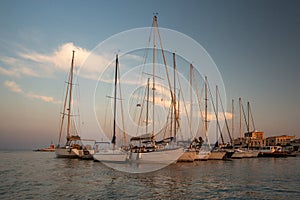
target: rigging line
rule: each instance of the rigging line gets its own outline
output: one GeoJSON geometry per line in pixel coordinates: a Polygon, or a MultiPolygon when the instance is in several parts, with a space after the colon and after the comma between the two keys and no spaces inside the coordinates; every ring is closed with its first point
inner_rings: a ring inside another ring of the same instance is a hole
{"type": "Polygon", "coordinates": [[[80,134],[81,132],[81,124],[80,109],[79,107],[80,103],[80,90],[79,83],[79,79],[77,74],[78,74],[77,68],[75,68],[76,80],[76,84],[74,85],[77,85],[76,89],[76,93],[77,109],[78,120],[77,123],[74,125],[77,127],[76,124],[77,124],[78,126],[77,131],[78,129],[80,134]]]}
{"type": "MultiPolygon", "coordinates": [[[[105,102],[106,102],[105,105],[105,115],[103,116],[107,116],[107,113],[108,109],[110,106],[109,107],[110,101],[107,99],[109,98],[104,98],[106,99],[105,102]]],[[[107,117],[104,117],[104,125],[105,129],[108,129],[106,128],[111,126],[108,126],[107,125],[107,117]]]]}
{"type": "Polygon", "coordinates": [[[136,97],[137,97],[134,93],[133,94],[129,100],[129,106],[128,111],[130,115],[132,115],[132,118],[134,122],[136,118],[136,114],[137,110],[136,108],[137,106],[137,102],[138,102],[136,97]],[[130,114],[131,112],[132,114],[130,114]]]}
{"type": "Polygon", "coordinates": [[[122,92],[120,80],[120,72],[119,61],[117,64],[118,71],[117,69],[118,73],[118,79],[119,89],[119,93],[121,101],[120,103],[121,111],[122,122],[123,132],[123,145],[127,144],[126,143],[126,134],[124,120],[124,112],[123,107],[122,92]]]}
{"type": "Polygon", "coordinates": [[[219,90],[217,90],[218,95],[220,99],[221,109],[222,107],[223,114],[225,121],[226,126],[228,133],[230,141],[230,144],[232,142],[232,138],[229,127],[226,115],[225,116],[225,112],[221,97],[219,90]]]}
{"type": "Polygon", "coordinates": [[[146,131],[146,135],[148,131],[149,117],[149,94],[150,90],[149,92],[150,86],[150,78],[148,78],[147,83],[147,92],[146,107],[147,105],[146,110],[146,129],[145,127],[146,131]]]}
{"type": "Polygon", "coordinates": [[[167,118],[168,116],[167,121],[169,118],[169,116],[171,120],[170,125],[171,123],[170,130],[170,135],[172,135],[173,127],[173,106],[171,102],[168,114],[167,118]],[[171,114],[171,118],[170,116],[171,114]]]}
{"type": "MultiPolygon", "coordinates": [[[[158,26],[157,29],[157,30],[159,38],[160,45],[161,51],[163,58],[163,59],[165,70],[167,77],[169,89],[171,97],[172,102],[174,102],[175,97],[174,96],[174,92],[173,94],[171,83],[169,74],[167,66],[166,59],[164,52],[164,49],[163,49],[161,36],[159,30],[158,26]]],[[[176,121],[179,127],[180,127],[180,124],[178,119],[176,119],[176,121]]],[[[173,106],[175,110],[177,109],[174,103],[173,106]]]]}
{"type": "MultiPolygon", "coordinates": [[[[180,93],[182,98],[182,99],[186,115],[189,127],[189,133],[190,133],[189,137],[191,138],[192,135],[191,134],[192,132],[191,125],[188,113],[186,106],[186,103],[182,92],[180,93]]],[[[178,82],[180,89],[181,92],[182,90],[182,88],[180,79],[178,78],[178,82]]],[[[178,77],[179,77],[178,72],[177,70],[176,72],[177,76],[178,77]]]]}
{"type": "MultiPolygon", "coordinates": [[[[178,120],[179,121],[180,107],[180,103],[178,103],[178,118],[177,116],[178,120]]],[[[180,134],[181,138],[183,138],[183,135],[181,131],[182,131],[181,128],[181,126],[179,126],[180,134]]],[[[178,102],[180,102],[180,92],[179,90],[178,98],[178,102]]]]}
{"type": "Polygon", "coordinates": [[[142,102],[141,109],[138,120],[138,124],[137,129],[136,136],[138,136],[139,131],[142,121],[142,115],[144,107],[145,100],[147,91],[148,85],[147,86],[144,93],[142,102]]]}
{"type": "MultiPolygon", "coordinates": [[[[112,107],[112,101],[107,98],[109,96],[107,95],[102,97],[106,98],[105,99],[105,115],[103,115],[107,117],[104,117],[104,127],[106,131],[110,131],[108,130],[112,127],[111,118],[112,114],[110,111],[110,115],[108,118],[108,109],[112,107]]],[[[108,77],[108,81],[104,81],[105,85],[107,82],[106,90],[105,94],[111,94],[111,93],[113,90],[113,86],[114,82],[109,80],[111,78],[112,81],[113,79],[114,71],[110,72],[112,73],[108,73],[112,76],[110,77],[108,77]]],[[[114,65],[113,67],[111,63],[109,69],[114,69],[114,65]]],[[[102,119],[100,122],[101,123],[102,119]]],[[[101,109],[101,107],[99,108],[101,109]]],[[[101,110],[99,111],[101,112],[101,110]]]]}
{"type": "MultiPolygon", "coordinates": [[[[216,111],[216,109],[214,103],[213,98],[210,87],[209,86],[208,82],[207,82],[209,94],[210,94],[212,105],[216,118],[217,120],[218,117],[216,111]]],[[[221,128],[219,123],[217,121],[217,124],[215,125],[217,125],[220,132],[221,139],[223,144],[225,143],[224,140],[221,128]]]]}
{"type": "MultiPolygon", "coordinates": [[[[59,138],[58,145],[60,145],[61,138],[62,134],[62,130],[63,128],[65,115],[62,115],[60,126],[59,138]]],[[[64,99],[63,109],[63,113],[65,113],[66,109],[67,100],[69,91],[69,84],[67,84],[66,90],[65,101],[64,99]]]]}
{"type": "MultiPolygon", "coordinates": [[[[248,127],[248,124],[246,115],[243,104],[241,101],[241,106],[244,118],[246,126],[248,127]]],[[[248,130],[247,129],[247,131],[248,131],[248,130]]]]}
{"type": "Polygon", "coordinates": [[[75,51],[73,49],[72,56],[71,67],[70,71],[69,82],[70,87],[69,94],[69,98],[68,113],[68,118],[67,133],[68,138],[70,135],[70,126],[71,120],[70,116],[72,109],[71,111],[72,101],[72,90],[73,76],[74,60],[75,51]]]}
{"type": "MultiPolygon", "coordinates": [[[[196,88],[196,93],[199,106],[201,119],[203,127],[202,125],[202,128],[205,134],[206,139],[206,143],[210,146],[208,147],[211,148],[210,145],[209,138],[207,132],[206,130],[205,132],[205,122],[203,112],[201,105],[201,96],[200,96],[198,91],[199,91],[198,85],[197,84],[195,75],[193,74],[194,83],[196,88]]],[[[203,86],[202,89],[200,93],[202,93],[204,88],[203,86]]]]}
{"type": "Polygon", "coordinates": [[[252,113],[252,111],[250,107],[250,102],[249,105],[249,110],[252,121],[252,124],[255,132],[256,129],[253,116],[252,113]]]}
{"type": "MultiPolygon", "coordinates": [[[[152,25],[150,29],[149,37],[147,47],[145,49],[144,54],[143,58],[144,56],[144,59],[142,67],[140,71],[140,73],[141,75],[143,71],[144,73],[144,70],[148,56],[150,50],[150,46],[152,34],[154,22],[152,20],[152,25]]],[[[143,76],[140,76],[140,78],[139,83],[142,84],[143,78],[143,76]]]]}
{"type": "MultiPolygon", "coordinates": [[[[163,134],[163,138],[166,138],[166,133],[168,129],[169,124],[171,124],[170,128],[172,129],[172,115],[170,118],[170,114],[172,114],[172,112],[170,108],[173,108],[172,107],[171,103],[170,106],[170,107],[168,110],[167,120],[165,124],[166,124],[162,129],[163,134]],[[171,120],[171,123],[169,123],[169,120],[171,120]]],[[[171,134],[171,131],[170,132],[171,134]]]]}

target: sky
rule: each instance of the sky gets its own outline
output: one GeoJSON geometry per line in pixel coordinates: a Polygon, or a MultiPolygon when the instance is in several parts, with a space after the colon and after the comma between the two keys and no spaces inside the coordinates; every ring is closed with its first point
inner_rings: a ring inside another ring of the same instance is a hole
{"type": "MultiPolygon", "coordinates": [[[[230,112],[231,98],[237,102],[240,96],[244,102],[250,102],[255,124],[257,129],[265,132],[265,136],[286,134],[300,137],[300,95],[299,91],[300,83],[300,22],[299,1],[260,0],[196,1],[189,0],[161,1],[156,0],[150,1],[117,1],[75,0],[49,1],[27,0],[23,1],[11,0],[1,0],[0,5],[0,92],[1,98],[0,111],[0,149],[32,149],[48,146],[51,142],[56,143],[58,139],[59,123],[66,77],[70,67],[71,51],[76,48],[76,66],[82,65],[93,50],[99,44],[114,35],[135,28],[148,27],[152,25],[153,13],[158,13],[158,23],[160,27],[171,29],[183,33],[202,45],[217,66],[223,80],[226,91],[227,111],[230,112]]],[[[95,89],[97,66],[93,66],[79,76],[81,99],[81,125],[84,131],[92,134],[93,139],[101,138],[97,124],[89,118],[95,117],[86,111],[94,103],[91,99],[92,95],[87,92],[95,89]]],[[[100,61],[107,64],[109,60],[102,56],[100,61]]],[[[108,53],[115,53],[118,49],[113,49],[108,53]]]]}

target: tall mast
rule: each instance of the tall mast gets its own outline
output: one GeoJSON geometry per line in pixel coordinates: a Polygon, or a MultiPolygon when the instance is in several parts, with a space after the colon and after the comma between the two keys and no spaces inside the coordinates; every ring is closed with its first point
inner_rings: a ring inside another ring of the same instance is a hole
{"type": "Polygon", "coordinates": [[[153,28],[154,33],[153,40],[153,89],[152,87],[153,93],[153,111],[152,116],[153,114],[152,119],[153,129],[152,133],[154,136],[155,132],[155,76],[156,60],[156,34],[157,22],[157,18],[158,17],[154,16],[153,20],[153,24],[154,30],[153,28]]]}
{"type": "Polygon", "coordinates": [[[208,116],[208,87],[207,78],[205,75],[205,132],[207,136],[208,127],[208,123],[207,125],[208,122],[208,118],[207,120],[208,116]]]}
{"type": "Polygon", "coordinates": [[[173,53],[173,58],[174,74],[174,101],[173,99],[174,103],[173,101],[174,107],[174,120],[175,118],[174,123],[174,137],[176,137],[176,127],[177,129],[176,124],[178,119],[176,105],[176,66],[175,53],[173,53]]]}
{"type": "Polygon", "coordinates": [[[234,139],[234,119],[235,115],[234,110],[234,99],[232,99],[232,136],[234,139]]]}
{"type": "Polygon", "coordinates": [[[127,144],[126,143],[126,134],[124,120],[124,112],[122,100],[122,93],[120,79],[121,75],[120,77],[120,69],[119,62],[117,63],[118,73],[118,81],[119,89],[120,101],[121,115],[122,119],[123,135],[123,145],[127,144]]]}
{"type": "Polygon", "coordinates": [[[113,132],[112,143],[114,148],[113,149],[115,148],[116,140],[116,102],[117,90],[117,86],[118,70],[118,53],[116,56],[116,61],[115,74],[114,93],[114,117],[113,132]]]}
{"type": "Polygon", "coordinates": [[[69,99],[68,112],[67,116],[68,116],[67,133],[67,140],[70,136],[71,134],[70,132],[71,118],[71,114],[72,98],[72,92],[73,78],[73,74],[74,62],[74,58],[75,52],[73,49],[72,57],[71,68],[70,70],[69,81],[68,83],[70,88],[69,95],[69,99]]]}
{"type": "MultiPolygon", "coordinates": [[[[178,92],[178,105],[176,111],[177,115],[176,119],[175,124],[178,123],[179,120],[179,116],[180,112],[179,113],[180,107],[180,102],[179,104],[180,100],[180,89],[178,92]]],[[[177,134],[176,136],[177,133],[177,131],[175,128],[175,133],[174,137],[176,138],[177,134]]],[[[179,124],[178,124],[178,128],[180,128],[179,124]]]]}
{"type": "Polygon", "coordinates": [[[216,138],[218,141],[218,136],[219,136],[218,132],[219,126],[218,111],[218,87],[216,84],[216,112],[215,110],[216,114],[216,138]]]}
{"type": "Polygon", "coordinates": [[[148,114],[149,116],[148,112],[149,108],[149,94],[150,82],[150,78],[148,78],[147,85],[147,95],[146,110],[146,135],[148,132],[148,125],[149,121],[148,116],[149,118],[148,114]]]}
{"type": "Polygon", "coordinates": [[[242,101],[240,97],[239,100],[239,108],[240,120],[239,124],[240,132],[240,138],[242,138],[242,101]]]}
{"type": "Polygon", "coordinates": [[[248,116],[247,121],[248,119],[247,130],[248,134],[250,131],[250,104],[248,100],[247,105],[247,112],[248,116]]]}
{"type": "Polygon", "coordinates": [[[193,66],[194,65],[190,64],[190,128],[192,128],[192,121],[193,121],[192,119],[193,115],[192,110],[193,112],[193,102],[192,95],[193,97],[192,92],[193,92],[192,88],[193,84],[192,80],[193,76],[193,66]]]}

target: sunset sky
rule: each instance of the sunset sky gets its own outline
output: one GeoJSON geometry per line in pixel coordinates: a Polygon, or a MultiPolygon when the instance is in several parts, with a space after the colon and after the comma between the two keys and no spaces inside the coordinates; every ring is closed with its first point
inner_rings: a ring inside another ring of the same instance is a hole
{"type": "MultiPolygon", "coordinates": [[[[31,149],[48,146],[52,141],[56,144],[58,137],[59,123],[66,77],[70,66],[72,49],[76,50],[76,67],[81,65],[97,45],[113,35],[132,29],[151,26],[153,13],[158,13],[158,26],[181,32],[190,37],[203,46],[218,67],[224,82],[227,96],[228,113],[230,110],[230,104],[233,97],[237,103],[239,96],[245,101],[250,101],[253,115],[257,129],[264,131],[266,136],[286,134],[300,136],[300,21],[300,1],[249,0],[207,1],[159,0],[145,1],[105,1],[91,0],[87,1],[77,0],[48,1],[28,0],[21,1],[13,0],[0,0],[0,91],[1,97],[0,112],[0,149],[31,149]]],[[[101,138],[97,125],[91,118],[93,114],[89,113],[84,109],[93,106],[92,94],[88,94],[87,89],[95,90],[97,68],[91,68],[83,72],[79,78],[81,98],[81,118],[83,130],[90,133],[81,137],[101,138]]],[[[119,49],[109,50],[108,54],[113,54],[119,49]]],[[[110,62],[103,57],[103,63],[110,62]]]]}

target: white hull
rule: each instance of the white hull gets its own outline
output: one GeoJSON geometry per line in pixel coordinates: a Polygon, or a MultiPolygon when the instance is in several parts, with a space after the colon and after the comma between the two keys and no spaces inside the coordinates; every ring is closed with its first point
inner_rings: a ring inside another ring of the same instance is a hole
{"type": "Polygon", "coordinates": [[[71,148],[56,148],[55,151],[56,157],[59,158],[78,158],[78,156],[73,152],[71,148]]]}
{"type": "Polygon", "coordinates": [[[124,162],[126,161],[128,157],[128,153],[124,151],[120,150],[104,150],[94,154],[93,156],[94,160],[96,160],[102,162],[124,162]]]}
{"type": "Polygon", "coordinates": [[[129,157],[129,161],[138,163],[142,163],[161,164],[168,164],[166,165],[173,163],[177,161],[179,157],[183,154],[183,148],[181,147],[177,147],[179,148],[170,149],[166,149],[158,150],[150,152],[137,153],[131,152],[130,153],[129,157]]]}

